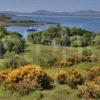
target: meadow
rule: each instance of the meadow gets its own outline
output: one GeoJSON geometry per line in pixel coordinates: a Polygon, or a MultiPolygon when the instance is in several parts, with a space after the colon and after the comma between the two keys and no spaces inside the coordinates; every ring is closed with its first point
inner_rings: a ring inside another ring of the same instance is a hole
{"type": "Polygon", "coordinates": [[[0,100],[53,100],[99,100],[100,98],[100,52],[99,54],[100,48],[100,34],[94,35],[93,33],[89,31],[76,28],[70,29],[71,30],[73,30],[73,34],[68,28],[60,28],[62,27],[58,26],[56,27],[52,27],[46,31],[40,32],[36,34],[35,33],[29,34],[28,38],[26,40],[18,33],[14,32],[9,32],[2,27],[0,30],[0,43],[1,47],[0,58],[0,100]],[[65,36],[65,38],[60,38],[62,33],[62,29],[63,29],[63,36],[65,36]],[[50,40],[52,40],[53,38],[56,42],[56,44],[52,44],[55,42],[50,40]],[[77,40],[76,36],[77,35],[77,33],[79,35],[77,40]]]}

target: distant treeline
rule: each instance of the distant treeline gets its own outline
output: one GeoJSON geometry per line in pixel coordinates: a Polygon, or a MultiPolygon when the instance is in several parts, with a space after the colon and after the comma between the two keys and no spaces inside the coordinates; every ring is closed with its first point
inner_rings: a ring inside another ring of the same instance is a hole
{"type": "Polygon", "coordinates": [[[85,47],[91,45],[95,45],[96,41],[95,42],[96,35],[97,37],[96,33],[83,29],[74,27],[72,28],[67,27],[55,26],[56,27],[51,27],[48,29],[44,31],[33,33],[32,33],[28,35],[28,40],[32,42],[32,43],[39,44],[52,45],[56,44],[57,45],[66,46],[81,47],[85,47]]]}

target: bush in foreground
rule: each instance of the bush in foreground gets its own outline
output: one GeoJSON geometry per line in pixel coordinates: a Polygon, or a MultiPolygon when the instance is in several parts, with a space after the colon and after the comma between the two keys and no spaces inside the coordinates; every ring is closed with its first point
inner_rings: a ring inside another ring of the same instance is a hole
{"type": "Polygon", "coordinates": [[[11,69],[9,69],[7,70],[2,71],[1,69],[0,74],[0,86],[2,83],[3,85],[7,76],[11,71],[11,69]]]}
{"type": "Polygon", "coordinates": [[[86,80],[93,81],[97,80],[95,79],[100,76],[100,67],[94,67],[90,69],[85,73],[84,78],[86,80]]]}
{"type": "Polygon", "coordinates": [[[36,65],[27,65],[29,66],[24,66],[14,70],[9,73],[6,79],[5,86],[10,89],[13,90],[15,90],[22,93],[27,93],[36,89],[46,89],[50,87],[51,85],[51,79],[46,73],[43,69],[36,65]]]}
{"type": "Polygon", "coordinates": [[[100,98],[100,67],[94,67],[90,69],[85,73],[84,78],[84,83],[79,90],[77,96],[83,98],[100,98]]]}
{"type": "Polygon", "coordinates": [[[80,89],[77,94],[78,97],[85,98],[100,98],[100,85],[99,85],[94,82],[90,82],[88,81],[84,83],[84,84],[80,89]]]}

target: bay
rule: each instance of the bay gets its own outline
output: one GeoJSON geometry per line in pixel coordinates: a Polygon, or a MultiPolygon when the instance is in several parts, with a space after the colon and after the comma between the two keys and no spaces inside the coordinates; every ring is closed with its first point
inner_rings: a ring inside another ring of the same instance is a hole
{"type": "MultiPolygon", "coordinates": [[[[60,24],[62,26],[74,27],[78,27],[92,31],[99,32],[100,32],[100,17],[81,17],[79,16],[75,17],[77,16],[70,17],[72,16],[67,17],[63,16],[41,16],[33,15],[35,16],[29,15],[23,15],[25,16],[21,15],[17,15],[19,16],[13,16],[12,19],[19,20],[31,20],[43,22],[56,22],[60,24]]],[[[28,37],[26,36],[30,33],[27,32],[27,29],[30,27],[20,26],[11,26],[7,27],[7,30],[10,31],[15,31],[21,33],[24,37],[28,37]]],[[[51,25],[41,25],[37,26],[32,26],[36,29],[38,30],[36,31],[40,31],[48,29],[50,26],[53,26],[51,25]]]]}

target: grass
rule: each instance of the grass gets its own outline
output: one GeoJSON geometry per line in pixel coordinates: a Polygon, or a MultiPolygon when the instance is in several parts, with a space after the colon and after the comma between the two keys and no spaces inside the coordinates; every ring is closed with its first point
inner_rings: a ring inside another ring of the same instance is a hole
{"type": "Polygon", "coordinates": [[[13,94],[11,91],[7,90],[3,87],[0,88],[0,100],[73,100],[74,97],[74,100],[79,100],[76,95],[76,90],[74,90],[70,89],[67,85],[57,85],[57,86],[50,90],[46,90],[40,91],[38,90],[29,94],[25,95],[21,95],[15,92],[13,94]]]}
{"type": "MultiPolygon", "coordinates": [[[[54,46],[46,45],[36,44],[28,43],[27,46],[28,44],[26,51],[28,52],[24,53],[23,57],[24,56],[28,60],[33,63],[36,63],[36,60],[38,60],[43,57],[54,56],[61,60],[62,59],[63,59],[73,56],[77,55],[81,55],[82,50],[86,48],[84,48],[78,47],[80,48],[70,47],[58,46],[54,46]]],[[[99,52],[100,49],[96,49],[96,47],[92,47],[88,46],[90,47],[86,47],[92,50],[94,55],[98,55],[96,56],[100,55],[99,52]]]]}
{"type": "MultiPolygon", "coordinates": [[[[0,100],[79,100],[81,99],[77,98],[76,94],[77,92],[77,88],[76,90],[74,89],[75,90],[70,89],[67,85],[56,85],[55,87],[50,90],[37,90],[26,95],[22,95],[18,93],[14,92],[11,92],[10,90],[3,88],[5,87],[0,87],[0,100]]],[[[27,46],[26,51],[22,56],[26,59],[31,63],[35,64],[39,64],[39,59],[43,57],[47,58],[49,56],[55,56],[60,60],[76,55],[81,55],[82,50],[86,48],[80,48],[76,49],[78,48],[68,47],[55,46],[43,45],[39,45],[39,44],[37,45],[28,43],[27,46]]],[[[86,71],[87,70],[92,67],[97,66],[99,66],[100,64],[100,62],[83,62],[81,63],[80,63],[76,65],[72,66],[73,67],[77,68],[78,69],[82,72],[86,71]]],[[[61,70],[65,70],[69,67],[61,67],[63,68],[57,67],[59,68],[55,67],[57,68],[46,68],[47,73],[51,75],[54,75],[61,70]]],[[[99,52],[100,48],[94,47],[86,47],[92,50],[93,51],[93,55],[95,55],[99,57],[100,59],[100,54],[99,52]]],[[[3,65],[4,60],[0,60],[0,66],[4,66],[3,65]]],[[[2,69],[5,67],[0,67],[0,69],[2,69]]]]}

